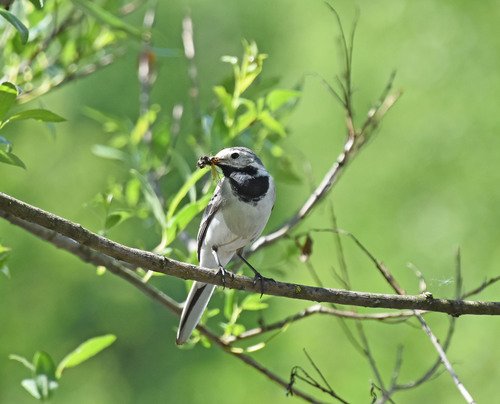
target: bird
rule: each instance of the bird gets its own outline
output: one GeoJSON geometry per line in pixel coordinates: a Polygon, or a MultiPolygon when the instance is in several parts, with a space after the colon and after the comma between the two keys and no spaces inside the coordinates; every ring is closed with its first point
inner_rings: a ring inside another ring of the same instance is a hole
{"type": "MultiPolygon", "coordinates": [[[[258,156],[250,149],[245,147],[230,147],[220,151],[214,156],[204,156],[199,159],[197,165],[201,168],[208,166],[221,168],[223,176],[216,186],[214,193],[203,214],[197,237],[197,254],[200,267],[218,269],[217,274],[221,275],[223,285],[225,284],[226,266],[236,254],[255,273],[254,282],[260,280],[262,293],[264,277],[242,256],[244,247],[256,240],[261,234],[268,221],[275,202],[275,182],[258,156]]],[[[183,308],[177,333],[176,344],[181,345],[185,343],[198,323],[215,289],[215,285],[194,281],[183,308]]]]}

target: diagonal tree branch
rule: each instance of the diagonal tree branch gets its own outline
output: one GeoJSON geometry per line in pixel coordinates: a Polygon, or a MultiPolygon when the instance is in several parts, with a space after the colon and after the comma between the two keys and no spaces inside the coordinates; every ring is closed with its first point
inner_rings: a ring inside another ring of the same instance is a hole
{"type": "MultiPolygon", "coordinates": [[[[69,238],[82,245],[134,266],[184,279],[190,279],[217,285],[222,285],[221,279],[211,270],[171,259],[146,251],[125,246],[91,232],[79,225],[18,200],[0,192],[0,216],[7,218],[12,216],[43,227],[69,238]]],[[[320,302],[326,302],[368,307],[382,307],[396,309],[407,309],[433,311],[447,313],[456,316],[467,314],[486,315],[500,315],[500,302],[487,302],[440,299],[425,295],[396,295],[350,291],[337,289],[323,288],[280,282],[264,281],[265,293],[271,295],[320,302]]],[[[260,292],[260,285],[254,283],[251,278],[236,275],[226,280],[225,286],[229,288],[256,292],[260,292]]]]}

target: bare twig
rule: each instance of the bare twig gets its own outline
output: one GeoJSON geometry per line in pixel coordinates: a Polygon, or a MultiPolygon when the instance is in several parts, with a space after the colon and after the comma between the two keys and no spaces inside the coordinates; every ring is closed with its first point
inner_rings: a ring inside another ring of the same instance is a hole
{"type": "MultiPolygon", "coordinates": [[[[451,364],[447,356],[445,351],[423,317],[415,311],[415,315],[433,345],[446,369],[451,376],[453,381],[467,403],[471,404],[475,402],[470,394],[458,377],[451,364]]],[[[388,269],[378,260],[369,251],[356,237],[349,233],[342,231],[342,234],[345,234],[351,237],[355,242],[366,254],[375,265],[379,271],[396,293],[404,296],[406,293],[399,285],[388,269]]],[[[461,287],[461,268],[460,253],[458,250],[457,257],[457,295],[460,295],[461,287]]],[[[433,298],[431,294],[429,298],[433,298]]]]}
{"type": "Polygon", "coordinates": [[[478,294],[488,287],[494,284],[495,283],[500,281],[500,275],[493,277],[484,281],[481,285],[467,292],[462,295],[462,298],[467,298],[472,296],[478,294]]]}
{"type": "Polygon", "coordinates": [[[293,386],[298,379],[325,393],[329,395],[337,400],[342,403],[346,404],[349,403],[337,395],[328,382],[317,365],[314,362],[310,356],[304,348],[304,352],[308,360],[320,377],[324,385],[320,383],[310,375],[305,369],[300,366],[294,366],[291,371],[290,377],[290,381],[288,386],[288,390],[289,394],[293,395],[293,386]]]}
{"type": "Polygon", "coordinates": [[[232,335],[223,340],[227,342],[232,342],[238,340],[242,340],[258,336],[268,332],[278,330],[287,325],[309,317],[318,314],[326,315],[348,319],[367,320],[372,320],[386,322],[393,320],[407,319],[414,316],[414,312],[411,310],[407,310],[395,312],[368,313],[364,314],[345,310],[340,310],[316,304],[287,317],[279,321],[266,325],[247,330],[236,336],[232,335]]]}

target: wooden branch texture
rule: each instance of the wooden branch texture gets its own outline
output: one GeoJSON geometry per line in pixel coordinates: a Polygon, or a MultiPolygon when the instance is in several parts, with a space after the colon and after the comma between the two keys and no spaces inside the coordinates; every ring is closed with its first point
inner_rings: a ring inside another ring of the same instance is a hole
{"type": "MultiPolygon", "coordinates": [[[[75,223],[18,200],[4,193],[0,193],[0,216],[5,218],[14,217],[35,224],[69,238],[81,245],[133,266],[183,279],[189,279],[221,285],[221,279],[212,270],[181,262],[146,251],[123,245],[96,234],[75,223]]],[[[434,298],[427,295],[396,295],[343,290],[339,289],[313,287],[304,285],[281,282],[265,281],[264,286],[264,293],[270,295],[319,302],[325,302],[348,305],[378,308],[421,310],[446,313],[456,316],[468,314],[477,315],[500,315],[500,302],[454,300],[434,298]]],[[[227,277],[225,285],[228,288],[260,293],[260,284],[254,284],[253,279],[243,276],[227,277]]]]}

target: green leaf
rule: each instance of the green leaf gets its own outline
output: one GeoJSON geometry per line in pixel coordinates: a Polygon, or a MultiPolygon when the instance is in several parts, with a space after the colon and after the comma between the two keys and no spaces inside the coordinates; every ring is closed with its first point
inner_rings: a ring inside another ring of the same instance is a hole
{"type": "Polygon", "coordinates": [[[233,125],[236,111],[233,105],[233,97],[227,91],[225,87],[221,86],[214,86],[213,90],[217,98],[224,108],[224,120],[227,126],[229,127],[233,125]]]}
{"type": "Polygon", "coordinates": [[[272,91],[267,95],[266,99],[266,103],[270,110],[274,112],[286,104],[290,103],[296,100],[301,94],[301,92],[293,90],[277,89],[272,91]]]}
{"type": "Polygon", "coordinates": [[[224,316],[227,320],[231,319],[235,304],[235,298],[234,300],[235,291],[232,289],[230,289],[225,291],[225,296],[223,312],[224,316]]]}
{"type": "Polygon", "coordinates": [[[83,343],[65,357],[59,364],[55,373],[57,379],[60,379],[64,369],[74,367],[91,358],[115,342],[117,336],[110,334],[102,336],[95,337],[88,340],[83,343]]]}
{"type": "Polygon", "coordinates": [[[127,33],[131,35],[140,39],[144,36],[141,30],[126,23],[119,18],[114,15],[101,7],[93,1],[85,0],[72,0],[74,4],[103,23],[108,25],[113,28],[127,33]]]}
{"type": "MultiPolygon", "coordinates": [[[[58,387],[55,376],[55,365],[51,357],[48,353],[41,351],[37,351],[34,356],[33,360],[34,370],[34,380],[39,394],[42,400],[50,398],[52,390],[56,389],[58,387]]],[[[25,387],[32,395],[32,384],[29,382],[29,390],[25,387]]]]}
{"type": "Polygon", "coordinates": [[[30,0],[30,1],[35,7],[35,8],[39,10],[43,8],[44,6],[44,0],[30,0]]]}
{"type": "Polygon", "coordinates": [[[160,225],[163,231],[167,227],[167,223],[165,217],[162,205],[156,194],[153,189],[148,180],[136,170],[132,169],[131,172],[141,183],[141,189],[146,200],[153,214],[157,221],[160,225]]]}
{"type": "Polygon", "coordinates": [[[33,364],[35,368],[35,375],[45,375],[51,380],[55,380],[55,365],[50,355],[43,351],[37,351],[34,356],[33,360],[33,364]]]}
{"type": "Polygon", "coordinates": [[[251,311],[257,311],[262,310],[268,308],[268,304],[262,301],[259,294],[250,294],[252,295],[247,295],[243,300],[241,304],[241,308],[244,310],[251,311]]]}
{"type": "Polygon", "coordinates": [[[239,103],[246,107],[246,111],[238,116],[237,121],[232,131],[232,137],[236,136],[245,130],[253,123],[257,120],[258,115],[257,112],[257,108],[254,102],[250,100],[246,99],[240,98],[239,103]]]}
{"type": "Polygon", "coordinates": [[[18,90],[16,86],[12,83],[8,82],[3,82],[0,86],[0,123],[4,120],[5,115],[15,102],[18,94],[18,90]]]}
{"type": "Polygon", "coordinates": [[[266,110],[265,110],[260,113],[259,118],[263,125],[272,132],[279,134],[282,137],[286,137],[286,132],[282,124],[278,121],[266,110]]]}
{"type": "Polygon", "coordinates": [[[139,117],[134,128],[133,129],[130,135],[131,142],[135,145],[139,144],[146,134],[148,130],[155,121],[157,117],[157,113],[160,111],[158,105],[153,105],[151,109],[139,117]]]}
{"type": "Polygon", "coordinates": [[[128,205],[134,207],[136,206],[139,200],[140,195],[141,185],[140,181],[136,178],[131,178],[127,183],[125,190],[125,194],[126,200],[128,205]]]}
{"type": "Polygon", "coordinates": [[[93,154],[99,157],[112,160],[125,161],[127,160],[127,154],[124,152],[116,148],[104,145],[97,144],[92,146],[91,150],[93,154]]]}
{"type": "Polygon", "coordinates": [[[13,354],[11,354],[7,357],[11,360],[17,361],[18,362],[25,366],[28,369],[34,372],[35,370],[35,366],[27,359],[19,355],[13,354]]]}
{"type": "Polygon", "coordinates": [[[33,119],[45,122],[62,122],[66,120],[66,119],[48,110],[44,109],[32,109],[30,110],[22,111],[11,116],[6,119],[10,122],[21,120],[33,119]]]}
{"type": "Polygon", "coordinates": [[[190,176],[179,190],[170,203],[167,214],[167,221],[173,217],[176,210],[180,203],[184,198],[192,187],[195,186],[198,181],[206,174],[207,170],[195,170],[190,176]]]}
{"type": "Polygon", "coordinates": [[[185,229],[188,224],[202,211],[204,210],[211,198],[211,193],[208,193],[198,200],[199,201],[192,202],[184,206],[173,218],[168,221],[166,229],[166,244],[167,246],[174,241],[178,234],[185,229]]]}
{"type": "Polygon", "coordinates": [[[26,44],[28,40],[29,36],[29,32],[28,29],[18,18],[8,11],[2,8],[0,8],[0,15],[8,21],[19,33],[21,40],[22,44],[26,44]]]}
{"type": "Polygon", "coordinates": [[[131,217],[132,215],[131,213],[127,211],[119,210],[120,211],[115,211],[111,213],[106,217],[105,226],[106,229],[109,229],[121,223],[131,217]]]}
{"type": "Polygon", "coordinates": [[[26,167],[19,157],[10,152],[6,152],[0,149],[0,163],[3,163],[20,167],[26,169],[26,167]]]}

